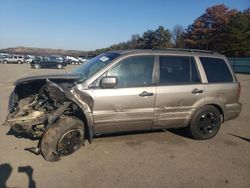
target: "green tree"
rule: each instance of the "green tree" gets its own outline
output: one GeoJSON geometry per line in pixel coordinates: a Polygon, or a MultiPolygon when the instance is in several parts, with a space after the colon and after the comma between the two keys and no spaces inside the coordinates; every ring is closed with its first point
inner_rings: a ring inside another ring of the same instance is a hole
{"type": "Polygon", "coordinates": [[[159,26],[158,29],[155,30],[156,45],[154,46],[157,48],[168,48],[172,46],[171,43],[171,37],[172,35],[169,29],[165,29],[163,26],[159,26]]]}
{"type": "Polygon", "coordinates": [[[166,48],[171,47],[171,34],[170,30],[166,29],[162,26],[160,26],[155,30],[149,30],[145,32],[144,32],[142,37],[138,39],[138,44],[140,48],[149,49],[162,48],[166,48]]]}
{"type": "Polygon", "coordinates": [[[155,33],[155,31],[151,30],[147,30],[149,31],[144,32],[142,37],[138,40],[139,46],[140,44],[140,48],[149,49],[155,48],[157,45],[157,39],[155,33]]]}
{"type": "Polygon", "coordinates": [[[229,20],[229,21],[225,28],[225,32],[223,38],[222,47],[221,51],[227,55],[233,57],[239,57],[250,56],[250,13],[249,9],[243,12],[239,12],[236,16],[232,16],[229,20]]]}

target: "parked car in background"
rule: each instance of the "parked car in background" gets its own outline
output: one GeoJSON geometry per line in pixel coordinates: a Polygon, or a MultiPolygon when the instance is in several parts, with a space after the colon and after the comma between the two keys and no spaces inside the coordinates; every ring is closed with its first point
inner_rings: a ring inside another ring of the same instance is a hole
{"type": "Polygon", "coordinates": [[[66,66],[67,66],[67,62],[65,62],[63,58],[60,56],[48,56],[46,57],[37,57],[33,60],[32,60],[30,64],[31,66],[31,68],[39,69],[40,68],[56,68],[61,69],[66,66]]]}
{"type": "Polygon", "coordinates": [[[32,60],[35,60],[35,56],[31,55],[26,55],[25,58],[25,63],[26,63],[30,64],[32,60]]]}
{"type": "Polygon", "coordinates": [[[84,57],[77,57],[77,59],[82,63],[84,63],[88,60],[84,57]]]}
{"type": "Polygon", "coordinates": [[[79,58],[78,56],[79,61],[83,63],[86,63],[91,60],[94,56],[84,57],[80,56],[79,58]]]}
{"type": "Polygon", "coordinates": [[[0,58],[2,58],[10,56],[10,54],[6,53],[0,53],[0,58]]]}
{"type": "Polygon", "coordinates": [[[186,128],[192,137],[199,140],[210,139],[217,134],[223,122],[234,119],[240,115],[242,105],[239,101],[240,93],[240,85],[225,56],[220,54],[209,51],[178,49],[168,49],[166,50],[136,50],[116,51],[104,53],[81,65],[71,72],[63,74],[27,77],[16,81],[14,90],[11,95],[9,103],[9,112],[5,124],[10,126],[13,130],[19,133],[25,133],[40,140],[39,144],[35,151],[40,151],[46,160],[51,161],[59,160],[63,156],[70,155],[82,146],[85,138],[91,142],[94,136],[107,133],[141,130],[149,130],[171,128],[186,128]]]}
{"type": "Polygon", "coordinates": [[[77,65],[82,63],[79,61],[80,60],[72,56],[67,56],[65,57],[67,60],[68,64],[77,65]]]}
{"type": "Polygon", "coordinates": [[[3,62],[3,59],[7,58],[11,55],[10,54],[4,53],[0,53],[0,63],[3,63],[2,60],[3,62]]]}
{"type": "Polygon", "coordinates": [[[2,63],[7,64],[13,63],[16,64],[21,64],[25,62],[25,59],[23,55],[11,55],[4,57],[1,61],[2,63]]]}

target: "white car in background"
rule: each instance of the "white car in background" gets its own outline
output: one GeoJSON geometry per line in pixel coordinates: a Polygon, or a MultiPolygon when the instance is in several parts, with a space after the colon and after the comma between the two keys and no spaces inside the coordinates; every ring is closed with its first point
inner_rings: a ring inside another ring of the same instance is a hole
{"type": "Polygon", "coordinates": [[[87,60],[88,59],[81,57],[76,58],[82,63],[85,63],[87,60]]]}
{"type": "Polygon", "coordinates": [[[9,56],[5,56],[5,57],[1,59],[1,63],[8,64],[12,63],[16,64],[20,64],[24,63],[25,60],[23,55],[7,55],[9,56]]]}
{"type": "Polygon", "coordinates": [[[82,63],[76,58],[72,56],[67,56],[65,57],[70,64],[77,65],[82,63]]]}
{"type": "Polygon", "coordinates": [[[25,58],[25,62],[29,64],[34,60],[35,60],[35,56],[31,55],[26,55],[25,58]]]}

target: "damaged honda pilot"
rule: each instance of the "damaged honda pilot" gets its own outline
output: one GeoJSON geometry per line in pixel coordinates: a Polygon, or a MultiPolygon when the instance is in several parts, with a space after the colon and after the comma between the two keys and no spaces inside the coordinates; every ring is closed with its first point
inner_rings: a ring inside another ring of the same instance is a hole
{"type": "Polygon", "coordinates": [[[126,131],[145,130],[186,127],[193,138],[198,139],[209,139],[216,135],[220,128],[222,122],[236,118],[241,110],[241,102],[239,104],[240,86],[225,56],[210,51],[190,50],[181,49],[177,50],[171,49],[164,50],[134,50],[116,51],[104,53],[66,74],[59,74],[27,77],[18,80],[14,83],[15,87],[9,98],[9,113],[4,124],[10,126],[13,131],[39,139],[38,146],[32,151],[42,154],[47,161],[58,161],[60,157],[70,155],[82,146],[86,138],[91,143],[94,136],[102,134],[126,131]]]}

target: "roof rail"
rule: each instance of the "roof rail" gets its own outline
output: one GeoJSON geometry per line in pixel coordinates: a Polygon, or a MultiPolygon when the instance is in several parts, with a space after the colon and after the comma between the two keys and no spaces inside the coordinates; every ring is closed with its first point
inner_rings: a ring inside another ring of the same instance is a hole
{"type": "Polygon", "coordinates": [[[193,52],[197,52],[206,53],[213,54],[217,52],[206,50],[192,49],[175,48],[155,48],[152,50],[160,50],[173,51],[177,51],[188,52],[192,53],[193,52]]]}

